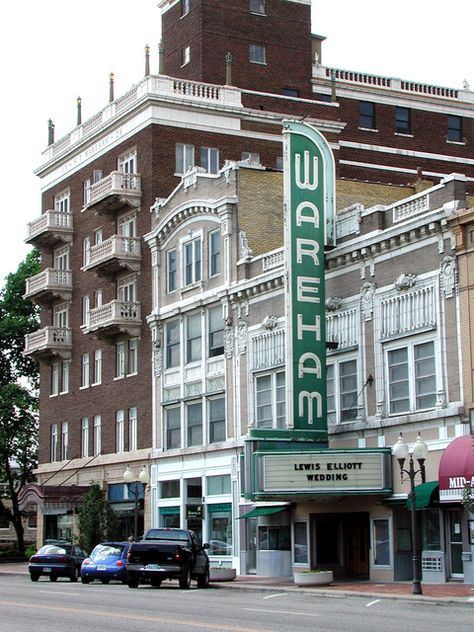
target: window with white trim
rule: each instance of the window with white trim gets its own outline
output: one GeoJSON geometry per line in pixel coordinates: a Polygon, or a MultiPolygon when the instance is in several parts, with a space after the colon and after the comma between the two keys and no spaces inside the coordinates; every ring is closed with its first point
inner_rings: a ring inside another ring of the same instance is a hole
{"type": "Polygon", "coordinates": [[[53,323],[56,328],[68,328],[69,304],[67,303],[62,303],[53,307],[53,323]]]}
{"type": "Polygon", "coordinates": [[[90,200],[90,189],[92,185],[92,181],[90,177],[83,182],[83,205],[86,206],[89,204],[90,200]]]}
{"type": "Polygon", "coordinates": [[[261,15],[265,15],[265,0],[250,0],[249,3],[249,7],[250,13],[261,15]]]}
{"type": "Polygon", "coordinates": [[[101,431],[101,415],[95,415],[93,422],[93,451],[95,457],[100,454],[102,450],[101,431]]]}
{"type": "Polygon", "coordinates": [[[186,445],[189,447],[203,444],[203,427],[202,406],[202,402],[191,403],[186,405],[187,439],[186,445]]]}
{"type": "Polygon", "coordinates": [[[90,237],[86,236],[83,240],[83,266],[87,266],[90,262],[90,250],[91,246],[90,241],[90,237]]]}
{"type": "Polygon", "coordinates": [[[138,338],[130,338],[128,339],[118,341],[115,346],[116,367],[115,376],[117,378],[121,378],[132,375],[137,374],[138,358],[138,338]]]}
{"type": "Polygon", "coordinates": [[[128,412],[129,430],[129,450],[132,451],[137,449],[137,407],[131,407],[128,412]]]}
{"type": "Polygon", "coordinates": [[[118,171],[128,174],[137,174],[137,153],[135,149],[122,154],[118,159],[118,171]]]}
{"type": "Polygon", "coordinates": [[[186,65],[190,62],[191,52],[190,46],[187,46],[182,49],[182,66],[186,65]]]}
{"type": "Polygon", "coordinates": [[[171,407],[164,409],[165,425],[164,435],[165,443],[165,449],[174,449],[181,448],[181,410],[179,406],[175,407],[171,407]]]}
{"type": "Polygon", "coordinates": [[[82,326],[88,326],[89,324],[90,308],[90,299],[89,295],[84,295],[82,298],[82,315],[81,322],[82,326]]]}
{"type": "Polygon", "coordinates": [[[66,271],[70,270],[69,263],[69,246],[65,246],[54,250],[54,269],[59,270],[66,271]]]}
{"type": "Polygon", "coordinates": [[[286,428],[285,393],[285,374],[284,370],[279,370],[255,375],[255,414],[256,426],[259,428],[286,428]]]}
{"type": "Polygon", "coordinates": [[[102,243],[103,241],[103,229],[101,228],[97,228],[94,232],[94,245],[98,245],[102,243]]]}
{"type": "Polygon", "coordinates": [[[135,212],[131,213],[128,213],[118,218],[117,223],[117,230],[119,235],[123,237],[128,237],[132,238],[136,237],[137,233],[137,217],[135,212]]]}
{"type": "Polygon", "coordinates": [[[81,457],[84,458],[89,456],[89,418],[85,417],[81,419],[81,457]]]}
{"type": "Polygon", "coordinates": [[[128,302],[136,302],[136,287],[137,283],[136,274],[126,275],[128,276],[123,277],[117,281],[117,294],[118,300],[128,302]]]}
{"type": "Polygon", "coordinates": [[[174,292],[177,288],[177,253],[176,249],[172,249],[166,252],[167,267],[166,271],[167,277],[167,292],[169,293],[174,292]]]}
{"type": "Polygon", "coordinates": [[[219,229],[209,232],[208,237],[209,261],[209,276],[211,277],[215,276],[219,274],[221,270],[220,260],[221,248],[221,233],[219,229]]]}
{"type": "Polygon", "coordinates": [[[207,173],[213,174],[217,174],[219,170],[219,150],[215,148],[205,147],[201,147],[200,153],[201,157],[201,167],[205,169],[207,173]]]}
{"type": "Polygon", "coordinates": [[[196,313],[186,317],[185,327],[186,325],[186,363],[197,362],[201,360],[202,354],[202,342],[201,321],[202,323],[201,313],[196,313]]]}
{"type": "Polygon", "coordinates": [[[81,357],[81,388],[89,387],[90,379],[90,358],[89,353],[84,353],[81,357]]]}
{"type": "Polygon", "coordinates": [[[177,143],[176,146],[176,174],[182,175],[186,173],[195,164],[194,159],[194,145],[189,144],[185,144],[177,143]]]}
{"type": "Polygon", "coordinates": [[[68,422],[63,422],[61,425],[61,460],[64,461],[68,459],[68,445],[69,441],[68,428],[68,422]]]}
{"type": "Polygon", "coordinates": [[[53,463],[57,461],[58,441],[58,428],[57,424],[52,424],[50,430],[50,461],[53,463]]]}
{"type": "Polygon", "coordinates": [[[266,51],[265,46],[257,44],[249,44],[249,60],[251,63],[264,64],[266,63],[266,51]]]}
{"type": "Polygon", "coordinates": [[[242,161],[248,161],[249,163],[250,164],[257,165],[261,164],[260,154],[256,152],[252,152],[244,151],[242,153],[242,161]]]}
{"type": "Polygon", "coordinates": [[[390,521],[387,519],[374,519],[372,521],[372,541],[373,561],[373,565],[377,567],[380,566],[386,567],[391,565],[391,557],[390,550],[391,552],[390,531],[390,521]]]}
{"type": "Polygon", "coordinates": [[[385,358],[387,374],[389,414],[400,414],[433,408],[436,404],[437,383],[436,374],[435,345],[433,340],[423,341],[419,339],[402,344],[398,341],[392,345],[386,345],[385,352],[385,358]]]}
{"type": "Polygon", "coordinates": [[[334,360],[335,361],[327,366],[327,409],[329,421],[333,423],[338,423],[352,421],[356,419],[358,415],[358,390],[357,359],[334,360]]]}
{"type": "Polygon", "coordinates": [[[102,288],[94,291],[94,307],[97,308],[102,306],[103,302],[103,292],[102,288]]]}
{"type": "Polygon", "coordinates": [[[183,247],[183,263],[182,267],[183,273],[183,286],[189,286],[202,280],[202,239],[200,235],[199,237],[184,242],[183,247]]]}
{"type": "Polygon", "coordinates": [[[209,309],[207,314],[208,318],[208,357],[210,358],[219,356],[224,354],[224,322],[222,314],[222,307],[219,305],[209,309]]]}
{"type": "Polygon", "coordinates": [[[59,390],[60,362],[53,362],[51,366],[51,395],[56,397],[59,393],[59,390]]]}
{"type": "Polygon", "coordinates": [[[51,395],[56,396],[60,394],[64,394],[69,392],[69,378],[70,360],[66,360],[62,361],[56,361],[51,364],[51,395]]]}
{"type": "Polygon", "coordinates": [[[180,365],[180,323],[179,319],[177,319],[166,323],[165,334],[166,362],[166,368],[172,368],[180,365]]]}
{"type": "Polygon", "coordinates": [[[120,453],[125,451],[125,421],[124,410],[117,410],[115,415],[116,421],[116,452],[120,453]]]}
{"type": "Polygon", "coordinates": [[[70,210],[70,190],[64,191],[55,196],[54,201],[54,208],[56,212],[61,213],[68,213],[70,210]]]}
{"type": "Polygon", "coordinates": [[[226,441],[225,410],[225,397],[223,396],[207,400],[208,414],[208,442],[211,443],[226,441]]]}
{"type": "Polygon", "coordinates": [[[93,385],[97,385],[102,383],[102,349],[98,349],[94,351],[94,360],[93,385]]]}

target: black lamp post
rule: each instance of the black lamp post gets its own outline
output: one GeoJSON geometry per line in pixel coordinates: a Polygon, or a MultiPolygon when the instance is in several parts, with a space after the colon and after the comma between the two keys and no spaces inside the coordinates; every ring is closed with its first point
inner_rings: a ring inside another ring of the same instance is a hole
{"type": "Polygon", "coordinates": [[[406,474],[410,482],[411,518],[412,561],[413,567],[413,584],[412,593],[417,595],[422,594],[422,590],[420,578],[420,568],[417,541],[416,514],[415,502],[416,504],[415,478],[417,474],[421,474],[421,481],[425,483],[425,462],[428,455],[428,449],[426,445],[422,440],[419,433],[415,444],[411,453],[409,453],[409,447],[403,440],[402,433],[393,448],[393,453],[399,463],[402,484],[404,481],[404,474],[406,474]],[[404,469],[404,463],[409,455],[409,465],[408,469],[404,469]],[[418,463],[419,469],[415,470],[413,455],[418,463]]]}
{"type": "Polygon", "coordinates": [[[142,488],[144,496],[146,487],[149,481],[149,476],[147,471],[143,466],[140,472],[137,480],[134,473],[127,464],[127,467],[123,474],[123,478],[127,486],[129,499],[132,493],[134,500],[134,528],[133,537],[136,542],[138,535],[138,519],[139,507],[140,485],[142,488]]]}

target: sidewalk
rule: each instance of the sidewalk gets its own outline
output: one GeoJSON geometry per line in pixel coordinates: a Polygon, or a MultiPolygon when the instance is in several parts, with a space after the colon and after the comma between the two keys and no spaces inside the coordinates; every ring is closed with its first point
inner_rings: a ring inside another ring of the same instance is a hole
{"type": "MultiPolygon", "coordinates": [[[[356,596],[373,599],[404,599],[426,603],[445,604],[455,603],[459,606],[463,604],[474,608],[474,585],[452,582],[440,584],[422,584],[423,595],[412,595],[412,582],[384,583],[378,583],[367,581],[342,581],[336,580],[331,586],[300,588],[294,584],[292,578],[280,577],[264,577],[252,575],[243,575],[230,582],[212,582],[213,587],[227,589],[253,590],[287,592],[300,591],[317,596],[340,598],[348,596],[356,596]]],[[[1,576],[16,575],[28,575],[27,562],[23,563],[0,563],[0,583],[2,582],[1,576]]]]}

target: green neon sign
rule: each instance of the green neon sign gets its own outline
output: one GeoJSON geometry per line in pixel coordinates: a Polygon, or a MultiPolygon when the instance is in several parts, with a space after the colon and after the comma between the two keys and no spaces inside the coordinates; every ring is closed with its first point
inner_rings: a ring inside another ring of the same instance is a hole
{"type": "Polygon", "coordinates": [[[284,125],[284,150],[286,274],[287,289],[286,302],[287,332],[287,419],[289,427],[314,431],[318,440],[327,441],[326,353],[324,247],[334,244],[335,171],[333,154],[327,142],[319,132],[308,124],[286,121],[284,125]]]}

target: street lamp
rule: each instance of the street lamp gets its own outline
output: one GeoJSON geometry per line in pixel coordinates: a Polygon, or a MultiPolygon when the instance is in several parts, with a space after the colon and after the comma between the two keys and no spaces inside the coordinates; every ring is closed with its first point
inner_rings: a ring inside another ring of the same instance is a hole
{"type": "Polygon", "coordinates": [[[412,593],[417,595],[422,594],[422,589],[420,579],[420,574],[419,559],[417,543],[416,518],[416,513],[415,504],[416,500],[415,483],[415,478],[417,474],[421,475],[422,484],[425,482],[425,462],[428,455],[428,450],[419,433],[411,454],[409,451],[409,447],[404,441],[401,433],[396,443],[393,447],[393,453],[399,463],[402,484],[404,481],[404,474],[406,474],[410,482],[411,520],[412,555],[413,571],[413,584],[412,593]],[[408,470],[404,469],[404,463],[409,455],[409,466],[408,470]],[[415,470],[413,457],[414,455],[419,465],[419,469],[415,470]]]}
{"type": "Polygon", "coordinates": [[[134,500],[134,530],[133,537],[136,542],[138,535],[138,518],[140,489],[139,484],[141,483],[143,494],[144,495],[146,487],[149,482],[149,476],[147,470],[143,466],[140,472],[137,480],[133,471],[131,470],[128,464],[127,467],[123,474],[123,478],[127,486],[129,499],[131,494],[133,494],[134,500]]]}

